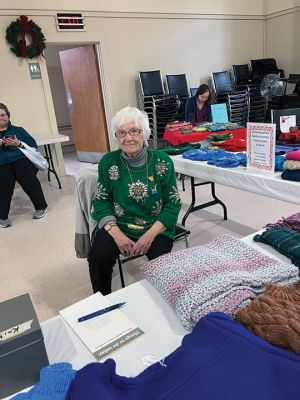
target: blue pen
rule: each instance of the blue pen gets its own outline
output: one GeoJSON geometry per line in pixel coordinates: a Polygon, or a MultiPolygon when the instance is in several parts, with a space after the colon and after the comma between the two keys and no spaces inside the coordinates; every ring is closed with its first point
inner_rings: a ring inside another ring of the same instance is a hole
{"type": "Polygon", "coordinates": [[[114,305],[110,306],[107,307],[94,312],[83,316],[78,318],[78,322],[82,322],[93,318],[107,313],[111,311],[119,308],[126,304],[126,302],[121,302],[123,303],[118,303],[114,305]]]}

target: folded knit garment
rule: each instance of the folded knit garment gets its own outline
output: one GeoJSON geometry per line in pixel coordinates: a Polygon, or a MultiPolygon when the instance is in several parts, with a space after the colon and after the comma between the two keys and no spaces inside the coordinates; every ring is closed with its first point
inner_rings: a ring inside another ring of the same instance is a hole
{"type": "Polygon", "coordinates": [[[291,151],[286,154],[286,159],[289,160],[295,160],[300,161],[300,150],[294,150],[296,151],[291,151]]]}
{"type": "Polygon", "coordinates": [[[288,160],[284,162],[283,167],[284,169],[295,170],[300,170],[300,161],[292,160],[288,160]]]}
{"type": "Polygon", "coordinates": [[[261,242],[267,244],[271,246],[279,252],[289,258],[296,266],[300,267],[300,234],[284,227],[282,228],[272,228],[265,231],[261,234],[258,234],[253,237],[253,241],[261,242]]]}
{"type": "Polygon", "coordinates": [[[266,291],[237,313],[235,319],[246,327],[253,333],[263,338],[272,344],[294,352],[300,355],[300,281],[296,284],[291,286],[279,287],[272,284],[268,285],[266,291]]]}
{"type": "Polygon", "coordinates": [[[40,382],[27,392],[18,394],[10,399],[13,400],[62,400],[66,399],[67,393],[70,385],[72,381],[75,376],[76,371],[72,369],[72,364],[65,362],[50,365],[41,369],[40,374],[40,382]]]}
{"type": "Polygon", "coordinates": [[[211,142],[218,142],[226,140],[230,140],[234,137],[233,136],[231,132],[230,133],[222,134],[212,134],[207,137],[207,140],[211,142]]]}
{"type": "Polygon", "coordinates": [[[177,155],[181,154],[186,151],[192,149],[197,149],[201,147],[201,144],[199,143],[194,143],[194,144],[186,142],[176,146],[170,146],[160,149],[162,151],[170,155],[177,155]]]}
{"type": "Polygon", "coordinates": [[[240,164],[240,162],[239,158],[235,157],[235,155],[228,153],[223,156],[217,158],[208,160],[207,163],[207,164],[211,165],[215,165],[219,167],[226,168],[231,168],[238,167],[240,164]]]}
{"type": "Polygon", "coordinates": [[[286,158],[283,156],[275,156],[275,170],[278,171],[283,171],[284,169],[284,163],[286,162],[286,158]]]}
{"type": "Polygon", "coordinates": [[[246,151],[246,140],[242,139],[233,139],[231,140],[227,140],[221,145],[226,151],[235,152],[242,151],[246,151]]]}
{"type": "Polygon", "coordinates": [[[276,222],[274,223],[270,223],[264,226],[268,229],[273,228],[284,227],[293,231],[300,233],[300,212],[298,213],[296,213],[286,218],[283,217],[276,222]]]}
{"type": "Polygon", "coordinates": [[[300,182],[300,170],[292,170],[286,169],[286,171],[285,169],[281,175],[281,178],[285,180],[288,180],[300,182]]]}
{"type": "Polygon", "coordinates": [[[144,277],[157,288],[168,303],[172,306],[185,327],[190,330],[200,318],[210,312],[221,311],[233,316],[244,304],[264,291],[267,283],[272,282],[282,284],[289,284],[297,282],[298,268],[294,265],[278,261],[257,251],[242,241],[228,235],[222,235],[211,242],[200,246],[166,254],[146,263],[143,269],[144,277]]]}
{"type": "Polygon", "coordinates": [[[205,161],[216,158],[216,157],[220,157],[225,155],[225,150],[222,149],[212,150],[206,148],[202,150],[193,149],[186,151],[182,154],[182,157],[187,159],[199,161],[205,161]]]}
{"type": "Polygon", "coordinates": [[[290,152],[293,152],[297,150],[300,150],[300,143],[298,147],[298,145],[289,145],[281,143],[282,144],[276,143],[275,150],[275,154],[278,155],[282,155],[286,154],[290,152]]]}

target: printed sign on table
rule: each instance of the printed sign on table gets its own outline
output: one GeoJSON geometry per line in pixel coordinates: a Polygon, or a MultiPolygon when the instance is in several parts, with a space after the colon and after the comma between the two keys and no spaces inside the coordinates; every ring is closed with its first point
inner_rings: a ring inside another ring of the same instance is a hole
{"type": "Polygon", "coordinates": [[[247,167],[254,168],[263,171],[274,172],[275,168],[275,152],[276,130],[276,124],[256,123],[247,123],[247,167]]]}

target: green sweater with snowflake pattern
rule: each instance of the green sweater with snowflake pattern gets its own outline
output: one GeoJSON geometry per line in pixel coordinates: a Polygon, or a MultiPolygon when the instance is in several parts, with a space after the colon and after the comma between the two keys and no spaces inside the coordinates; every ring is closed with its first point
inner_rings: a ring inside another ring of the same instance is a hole
{"type": "Polygon", "coordinates": [[[98,182],[97,189],[94,195],[92,205],[92,217],[98,221],[105,217],[114,215],[121,230],[128,236],[132,238],[137,239],[143,235],[158,219],[166,228],[162,233],[174,240],[174,235],[175,227],[181,206],[181,202],[176,185],[176,180],[173,162],[168,155],[158,150],[147,149],[147,159],[144,165],[138,167],[130,166],[121,154],[121,150],[113,151],[107,154],[100,160],[98,170],[98,182]]]}

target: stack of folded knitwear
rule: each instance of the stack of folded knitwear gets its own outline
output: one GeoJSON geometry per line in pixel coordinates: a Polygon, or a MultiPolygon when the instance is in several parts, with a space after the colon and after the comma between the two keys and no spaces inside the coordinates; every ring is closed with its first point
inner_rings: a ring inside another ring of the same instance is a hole
{"type": "Polygon", "coordinates": [[[173,132],[180,132],[183,130],[191,130],[193,129],[193,125],[189,122],[180,121],[177,121],[169,123],[166,126],[166,130],[173,132]]]}
{"type": "Polygon", "coordinates": [[[300,213],[296,213],[287,218],[283,218],[275,223],[269,224],[266,225],[266,230],[260,234],[257,234],[253,237],[254,241],[260,242],[266,244],[270,246],[280,253],[289,258],[292,262],[294,264],[300,268],[300,213]]]}
{"type": "Polygon", "coordinates": [[[296,181],[300,182],[300,150],[297,150],[289,152],[286,155],[286,160],[283,166],[284,167],[284,171],[281,175],[282,179],[296,181]]]}
{"type": "Polygon", "coordinates": [[[227,151],[233,152],[237,152],[246,151],[247,147],[246,146],[246,140],[244,139],[239,139],[239,138],[237,139],[227,140],[222,143],[221,146],[223,148],[227,151]]]}

